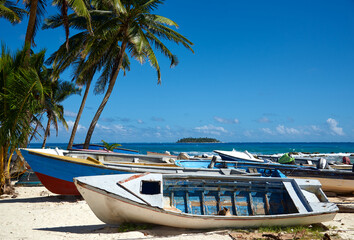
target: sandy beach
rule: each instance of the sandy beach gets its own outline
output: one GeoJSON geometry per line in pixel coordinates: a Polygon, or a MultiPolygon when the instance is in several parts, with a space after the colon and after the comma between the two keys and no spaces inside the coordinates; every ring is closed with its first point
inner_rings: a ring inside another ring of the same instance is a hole
{"type": "MultiPolygon", "coordinates": [[[[151,229],[125,232],[118,232],[118,227],[106,225],[97,218],[89,208],[85,201],[71,196],[64,196],[53,194],[43,187],[16,187],[17,197],[7,196],[1,196],[0,202],[1,222],[0,239],[103,239],[204,239],[216,240],[227,239],[235,239],[228,229],[211,231],[179,229],[157,226],[153,226],[151,229]]],[[[327,231],[330,235],[336,234],[342,239],[354,239],[354,214],[339,213],[332,222],[323,223],[331,229],[327,231]]]]}

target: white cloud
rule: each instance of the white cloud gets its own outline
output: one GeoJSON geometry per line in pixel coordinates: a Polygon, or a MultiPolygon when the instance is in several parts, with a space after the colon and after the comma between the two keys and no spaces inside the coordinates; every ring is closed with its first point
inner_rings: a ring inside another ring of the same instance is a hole
{"type": "Polygon", "coordinates": [[[270,128],[263,128],[260,130],[267,134],[274,135],[274,134],[270,128]]]}
{"type": "MultiPolygon", "coordinates": [[[[86,131],[86,127],[83,126],[79,124],[77,128],[78,133],[80,131],[86,131]]],[[[69,129],[72,129],[74,125],[75,122],[70,120],[68,121],[67,122],[69,129]]]]}
{"type": "Polygon", "coordinates": [[[199,127],[195,127],[195,131],[196,130],[199,132],[205,133],[206,134],[221,135],[221,133],[225,133],[228,131],[223,128],[224,127],[219,127],[212,125],[208,124],[210,125],[206,125],[199,127]]]}
{"type": "Polygon", "coordinates": [[[108,127],[97,123],[95,128],[100,129],[107,130],[111,129],[108,127]]]}
{"type": "Polygon", "coordinates": [[[338,127],[338,122],[334,119],[330,118],[326,121],[328,125],[328,126],[331,131],[332,134],[335,135],[341,135],[339,136],[345,135],[342,128],[338,127]]]}
{"type": "Polygon", "coordinates": [[[214,119],[215,120],[220,123],[231,124],[238,124],[239,122],[239,120],[235,118],[236,119],[227,119],[215,116],[214,119]]]}
{"type": "Polygon", "coordinates": [[[113,128],[116,130],[121,131],[126,131],[126,130],[123,125],[119,124],[115,124],[114,126],[113,124],[113,128]]]}
{"type": "Polygon", "coordinates": [[[253,133],[252,135],[253,131],[247,130],[245,131],[244,132],[244,136],[248,137],[252,137],[253,133]]]}
{"type": "Polygon", "coordinates": [[[272,122],[268,119],[270,118],[265,117],[258,119],[258,122],[263,123],[269,123],[272,122]]]}
{"type": "Polygon", "coordinates": [[[70,111],[64,110],[64,116],[69,117],[76,117],[77,115],[78,114],[70,111]]]}
{"type": "Polygon", "coordinates": [[[321,130],[318,126],[312,125],[309,127],[314,131],[319,132],[317,131],[321,131],[321,130]]]}
{"type": "Polygon", "coordinates": [[[143,124],[145,122],[143,120],[139,119],[137,121],[138,124],[143,124]]]}
{"type": "Polygon", "coordinates": [[[299,134],[300,132],[300,131],[294,128],[288,128],[283,126],[285,125],[278,125],[276,128],[277,132],[280,134],[299,134]]]}
{"type": "Polygon", "coordinates": [[[95,129],[96,134],[99,135],[107,135],[112,134],[110,135],[119,134],[124,134],[128,133],[128,131],[124,126],[120,124],[102,125],[97,123],[95,129]]]}

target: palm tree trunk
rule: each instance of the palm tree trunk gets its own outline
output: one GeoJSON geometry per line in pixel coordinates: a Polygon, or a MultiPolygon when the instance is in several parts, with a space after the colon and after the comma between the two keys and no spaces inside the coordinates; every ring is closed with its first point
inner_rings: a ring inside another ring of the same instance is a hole
{"type": "Polygon", "coordinates": [[[50,128],[51,116],[48,116],[48,120],[46,129],[43,142],[42,147],[43,148],[45,148],[47,137],[49,134],[50,128]]]}
{"type": "Polygon", "coordinates": [[[127,45],[127,41],[123,40],[119,54],[119,55],[116,62],[116,68],[114,72],[111,77],[107,91],[95,115],[92,121],[88,130],[83,148],[88,149],[93,132],[100,116],[112,92],[122,64],[125,51],[127,45]]]}
{"type": "Polygon", "coordinates": [[[30,12],[29,17],[26,34],[25,39],[25,46],[28,46],[28,48],[26,52],[26,54],[29,58],[32,41],[35,25],[37,10],[38,0],[31,0],[30,12]]]}
{"type": "Polygon", "coordinates": [[[86,101],[87,97],[89,92],[90,86],[92,79],[91,79],[86,83],[86,87],[84,95],[80,106],[79,111],[76,118],[72,131],[67,148],[67,149],[71,149],[72,148],[75,136],[78,126],[86,101]]]}

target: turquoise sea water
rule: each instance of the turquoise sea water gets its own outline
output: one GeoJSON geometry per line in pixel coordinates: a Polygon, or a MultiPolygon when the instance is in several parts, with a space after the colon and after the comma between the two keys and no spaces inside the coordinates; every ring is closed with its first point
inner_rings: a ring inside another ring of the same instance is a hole
{"type": "MultiPolygon", "coordinates": [[[[178,154],[182,152],[186,152],[190,155],[199,155],[204,153],[208,154],[212,154],[213,150],[230,150],[235,149],[239,151],[243,151],[246,150],[254,154],[273,154],[291,152],[307,152],[312,153],[316,152],[321,153],[354,153],[354,143],[339,142],[333,143],[302,143],[296,142],[298,143],[121,143],[123,148],[138,150],[141,153],[145,153],[148,151],[163,153],[168,150],[171,154],[178,154]]],[[[62,149],[66,149],[67,145],[66,143],[48,143],[46,147],[57,147],[62,149]]],[[[32,143],[29,147],[36,148],[40,148],[41,144],[32,143]]]]}

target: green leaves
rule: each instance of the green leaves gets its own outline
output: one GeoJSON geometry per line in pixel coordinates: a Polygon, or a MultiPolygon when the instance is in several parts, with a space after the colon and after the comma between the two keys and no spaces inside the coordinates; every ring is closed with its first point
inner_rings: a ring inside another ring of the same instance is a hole
{"type": "Polygon", "coordinates": [[[8,20],[13,24],[19,23],[27,12],[27,11],[24,10],[16,7],[16,4],[12,3],[12,1],[2,0],[0,0],[0,17],[4,18],[8,20]]]}
{"type": "MultiPolygon", "coordinates": [[[[191,47],[193,43],[183,36],[169,27],[178,27],[177,23],[165,17],[150,13],[158,8],[164,1],[158,0],[115,0],[111,1],[107,0],[100,1],[96,0],[90,2],[93,9],[90,12],[92,23],[93,35],[83,28],[87,19],[74,14],[68,16],[68,23],[71,27],[83,30],[82,32],[70,38],[69,45],[70,52],[66,52],[64,44],[59,48],[57,52],[50,57],[50,62],[54,64],[54,73],[57,74],[65,69],[70,65],[74,65],[74,73],[75,79],[78,84],[84,84],[85,81],[90,84],[95,73],[99,72],[100,76],[95,86],[95,93],[102,93],[108,84],[106,93],[95,115],[89,128],[85,143],[85,147],[87,147],[96,124],[112,92],[121,68],[125,71],[130,69],[129,56],[135,59],[141,63],[149,62],[156,71],[158,84],[161,84],[161,73],[159,64],[155,50],[159,51],[171,60],[171,67],[178,65],[178,58],[166,47],[165,42],[171,41],[184,46],[193,52],[191,47]]],[[[45,28],[54,28],[60,26],[62,22],[58,15],[47,20],[45,28]]]]}
{"type": "Polygon", "coordinates": [[[120,146],[121,146],[121,144],[115,143],[110,144],[106,142],[103,140],[101,140],[101,141],[106,149],[110,151],[112,151],[120,146]]]}
{"type": "MultiPolygon", "coordinates": [[[[40,106],[43,102],[45,90],[40,81],[40,74],[35,67],[24,67],[24,53],[27,49],[17,52],[13,57],[4,45],[2,47],[2,51],[0,61],[0,86],[0,105],[2,109],[0,113],[0,120],[1,124],[0,129],[0,146],[10,146],[10,148],[14,148],[25,142],[26,142],[28,134],[31,133],[32,129],[30,124],[31,120],[31,115],[39,111],[40,106]]],[[[31,58],[31,62],[39,62],[33,58],[41,57],[37,55],[33,55],[31,58]]]]}

